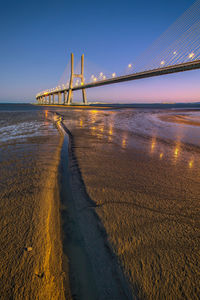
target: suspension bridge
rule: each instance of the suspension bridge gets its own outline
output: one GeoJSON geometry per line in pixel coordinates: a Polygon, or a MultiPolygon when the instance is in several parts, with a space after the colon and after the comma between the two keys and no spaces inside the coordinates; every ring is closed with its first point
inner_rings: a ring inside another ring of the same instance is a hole
{"type": "Polygon", "coordinates": [[[69,81],[65,83],[54,88],[48,89],[37,94],[36,97],[38,104],[60,104],[69,105],[73,103],[73,91],[82,90],[83,104],[87,104],[86,89],[129,81],[131,81],[158,76],[200,69],[200,0],[198,0],[173,24],[169,27],[167,31],[162,34],[159,39],[154,42],[135,62],[128,64],[126,71],[118,76],[117,76],[115,71],[109,75],[101,72],[96,75],[93,74],[86,78],[84,72],[84,55],[82,55],[81,60],[80,73],[74,71],[74,56],[72,52],[71,56],[69,81]],[[73,83],[76,78],[76,84],[73,83]]]}

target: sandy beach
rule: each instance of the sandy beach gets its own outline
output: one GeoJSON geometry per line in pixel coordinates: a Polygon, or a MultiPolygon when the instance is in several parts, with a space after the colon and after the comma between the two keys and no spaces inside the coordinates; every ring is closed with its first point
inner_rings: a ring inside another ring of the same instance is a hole
{"type": "MultiPolygon", "coordinates": [[[[157,129],[155,126],[160,118],[160,112],[156,111],[157,119],[149,133],[142,133],[139,121],[141,119],[145,128],[146,124],[149,131],[149,123],[145,123],[145,119],[151,120],[146,112],[138,118],[137,112],[126,110],[119,112],[113,110],[107,111],[95,109],[86,111],[78,110],[70,111],[57,109],[64,117],[64,123],[71,133],[73,138],[73,149],[86,190],[87,194],[92,201],[95,211],[98,215],[106,232],[105,242],[107,240],[124,271],[125,276],[132,290],[133,297],[141,299],[198,299],[200,292],[200,266],[199,262],[200,248],[199,235],[200,231],[199,214],[200,185],[198,180],[199,176],[199,147],[181,142],[180,133],[183,138],[184,132],[189,131],[188,127],[170,127],[170,123],[158,123],[157,129]],[[136,120],[135,132],[119,126],[129,114],[136,120]],[[164,139],[165,129],[169,135],[164,139]],[[170,136],[171,128],[175,133],[170,136]]],[[[162,113],[162,118],[167,118],[167,113],[162,113]]],[[[155,121],[154,112],[152,122],[155,121]]]]}
{"type": "Polygon", "coordinates": [[[1,299],[81,299],[85,300],[136,299],[198,299],[200,294],[200,266],[199,262],[200,250],[199,236],[200,232],[199,212],[200,186],[199,181],[200,153],[198,111],[188,111],[151,109],[69,108],[47,107],[39,109],[39,114],[7,113],[5,119],[1,118],[1,141],[0,158],[1,162],[0,221],[1,230],[0,235],[1,244],[0,255],[0,280],[1,299]],[[54,123],[59,119],[56,127],[54,123]]]}
{"type": "Polygon", "coordinates": [[[11,130],[10,136],[7,134],[2,140],[0,153],[1,161],[1,165],[0,180],[1,184],[0,197],[0,239],[1,243],[0,254],[0,299],[65,299],[64,294],[63,280],[65,277],[65,286],[67,281],[62,269],[62,248],[60,228],[60,216],[59,212],[60,202],[58,183],[58,167],[60,160],[60,153],[62,144],[62,140],[57,130],[48,120],[44,118],[45,114],[41,113],[39,116],[25,111],[25,113],[21,112],[1,113],[1,122],[3,123],[5,115],[7,127],[1,129],[5,132],[11,130]],[[19,129],[14,133],[12,126],[19,129]],[[26,122],[29,122],[29,129],[26,122]]]}

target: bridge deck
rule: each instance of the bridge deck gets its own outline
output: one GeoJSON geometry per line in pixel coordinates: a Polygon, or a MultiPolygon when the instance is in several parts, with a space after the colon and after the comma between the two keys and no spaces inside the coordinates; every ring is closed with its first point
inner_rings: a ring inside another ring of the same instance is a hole
{"type": "MultiPolygon", "coordinates": [[[[95,82],[87,83],[83,85],[73,87],[72,91],[73,90],[79,90],[83,89],[90,88],[107,85],[122,82],[141,79],[146,78],[164,75],[181,72],[198,69],[200,69],[200,60],[196,60],[196,61],[189,62],[166,67],[162,68],[135,73],[130,74],[112,78],[95,82]]],[[[55,94],[59,93],[63,93],[70,90],[67,88],[65,89],[61,89],[59,90],[46,93],[39,96],[37,98],[42,96],[44,95],[46,96],[55,94]]]]}

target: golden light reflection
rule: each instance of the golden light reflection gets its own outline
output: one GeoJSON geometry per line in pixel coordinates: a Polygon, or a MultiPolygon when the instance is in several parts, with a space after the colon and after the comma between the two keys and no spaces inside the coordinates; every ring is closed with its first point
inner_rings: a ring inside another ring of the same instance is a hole
{"type": "Polygon", "coordinates": [[[174,156],[177,157],[178,157],[179,152],[179,148],[177,146],[174,151],[174,156]]]}
{"type": "Polygon", "coordinates": [[[48,110],[45,110],[45,118],[49,117],[48,116],[48,110]]]}
{"type": "Polygon", "coordinates": [[[122,144],[121,144],[123,149],[125,149],[127,146],[127,139],[125,138],[122,139],[122,144]]]}
{"type": "Polygon", "coordinates": [[[113,135],[113,130],[111,126],[109,130],[109,135],[113,136],[111,135],[113,135]]]}
{"type": "Polygon", "coordinates": [[[84,121],[80,120],[80,125],[81,129],[83,126],[83,122],[84,121]]]}
{"type": "Polygon", "coordinates": [[[108,141],[112,142],[110,141],[112,141],[113,132],[113,128],[111,124],[109,125],[108,134],[108,141]]]}
{"type": "Polygon", "coordinates": [[[176,142],[175,147],[173,150],[173,151],[172,155],[175,163],[176,163],[180,155],[181,151],[181,147],[180,136],[176,142]]]}
{"type": "Polygon", "coordinates": [[[156,138],[154,137],[152,138],[151,147],[151,153],[153,153],[155,149],[156,145],[156,138]]]}
{"type": "Polygon", "coordinates": [[[181,145],[180,141],[178,141],[175,146],[174,152],[173,152],[175,160],[177,160],[178,156],[180,155],[180,151],[181,145]]]}
{"type": "Polygon", "coordinates": [[[91,123],[95,123],[96,122],[96,118],[98,114],[98,110],[92,110],[90,111],[91,123]]]}
{"type": "Polygon", "coordinates": [[[162,153],[160,153],[160,159],[162,159],[164,154],[162,153]]]}
{"type": "Polygon", "coordinates": [[[192,168],[194,164],[194,160],[192,159],[191,159],[188,164],[189,168],[192,168]]]}

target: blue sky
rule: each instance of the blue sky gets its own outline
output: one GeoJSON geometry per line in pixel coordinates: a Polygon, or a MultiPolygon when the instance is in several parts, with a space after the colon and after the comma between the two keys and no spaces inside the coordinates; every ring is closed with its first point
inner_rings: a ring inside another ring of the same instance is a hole
{"type": "MultiPolygon", "coordinates": [[[[138,1],[130,0],[116,1],[118,0],[84,1],[77,0],[71,1],[64,1],[60,0],[54,1],[1,1],[0,20],[1,41],[0,46],[0,102],[34,102],[36,92],[56,86],[68,62],[71,51],[75,54],[77,61],[84,52],[86,60],[97,66],[101,70],[120,72],[124,70],[129,62],[133,61],[167,29],[194,1],[188,0],[169,0],[165,1],[149,0],[138,1]]],[[[192,71],[180,74],[126,83],[86,91],[90,100],[101,100],[105,101],[132,102],[200,101],[200,71],[192,71]]]]}

